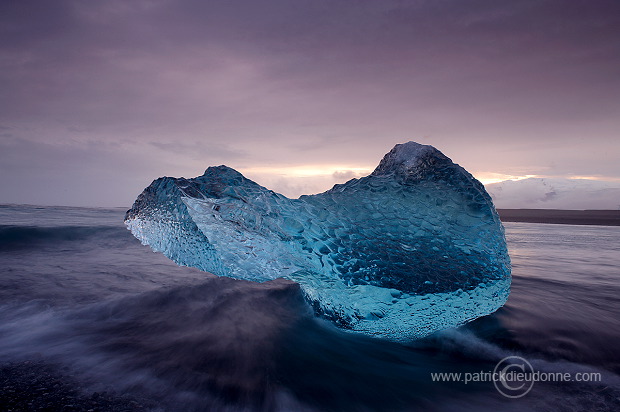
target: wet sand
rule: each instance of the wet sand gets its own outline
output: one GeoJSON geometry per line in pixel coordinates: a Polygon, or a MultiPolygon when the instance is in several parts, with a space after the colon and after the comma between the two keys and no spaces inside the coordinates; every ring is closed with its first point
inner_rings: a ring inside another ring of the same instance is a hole
{"type": "Polygon", "coordinates": [[[156,410],[159,405],[154,401],[125,394],[102,392],[95,392],[89,390],[72,375],[68,368],[40,361],[23,361],[4,364],[0,367],[0,411],[14,412],[21,411],[99,411],[122,412],[156,410]]]}

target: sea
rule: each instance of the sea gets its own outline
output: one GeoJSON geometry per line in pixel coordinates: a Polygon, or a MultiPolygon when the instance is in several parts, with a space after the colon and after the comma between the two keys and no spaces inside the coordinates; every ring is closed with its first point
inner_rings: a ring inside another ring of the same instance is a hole
{"type": "Polygon", "coordinates": [[[620,411],[620,227],[505,222],[506,236],[513,269],[512,289],[507,304],[496,312],[461,326],[410,342],[393,342],[344,331],[314,316],[294,283],[280,279],[262,284],[219,277],[191,268],[181,267],[137,241],[123,225],[125,208],[113,209],[0,205],[0,410],[140,410],[177,411],[620,411]],[[489,376],[508,357],[514,371],[527,365],[539,375],[517,384],[489,376]]]}

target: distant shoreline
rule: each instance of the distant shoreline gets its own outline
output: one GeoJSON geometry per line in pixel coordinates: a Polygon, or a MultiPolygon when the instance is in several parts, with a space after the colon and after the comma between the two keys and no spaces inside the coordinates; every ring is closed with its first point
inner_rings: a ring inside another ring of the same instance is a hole
{"type": "Polygon", "coordinates": [[[497,209],[501,220],[504,222],[518,222],[537,223],[558,224],[587,225],[620,226],[620,210],[568,210],[546,209],[497,209]]]}
{"type": "MultiPolygon", "coordinates": [[[[589,225],[612,226],[620,226],[620,210],[573,210],[551,209],[496,209],[502,221],[507,222],[541,223],[552,224],[589,225]]],[[[43,205],[0,203],[0,208],[13,207],[39,208],[84,209],[98,209],[105,210],[122,209],[126,210],[130,207],[100,207],[92,206],[88,207],[84,206],[55,206],[43,205]]]]}

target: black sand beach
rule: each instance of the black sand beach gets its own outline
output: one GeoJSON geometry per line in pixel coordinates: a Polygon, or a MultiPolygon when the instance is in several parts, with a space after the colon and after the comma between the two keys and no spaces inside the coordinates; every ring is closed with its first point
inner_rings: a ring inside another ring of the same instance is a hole
{"type": "MultiPolygon", "coordinates": [[[[1,365],[0,370],[0,411],[32,411],[36,410],[51,411],[100,411],[123,412],[129,411],[152,410],[157,406],[154,402],[129,395],[104,392],[88,391],[70,372],[62,373],[62,368],[57,365],[40,361],[23,361],[1,365]]],[[[70,370],[65,367],[66,372],[70,370]]]]}
{"type": "Polygon", "coordinates": [[[620,226],[620,210],[568,210],[546,209],[498,209],[501,220],[505,222],[517,222],[540,223],[557,224],[588,225],[620,226]]]}

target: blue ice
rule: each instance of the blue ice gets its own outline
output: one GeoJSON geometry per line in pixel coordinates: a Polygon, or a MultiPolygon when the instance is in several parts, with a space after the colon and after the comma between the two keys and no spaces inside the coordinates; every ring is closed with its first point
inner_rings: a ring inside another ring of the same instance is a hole
{"type": "Polygon", "coordinates": [[[394,340],[407,340],[461,324],[493,312],[506,302],[510,289],[511,271],[503,227],[489,195],[479,181],[432,146],[410,142],[394,146],[370,175],[338,185],[323,193],[291,199],[260,186],[227,166],[209,167],[202,176],[191,179],[164,177],[156,180],[140,194],[124,221],[135,237],[180,265],[191,266],[218,275],[261,282],[282,277],[298,282],[306,298],[318,315],[345,329],[394,340]]]}

